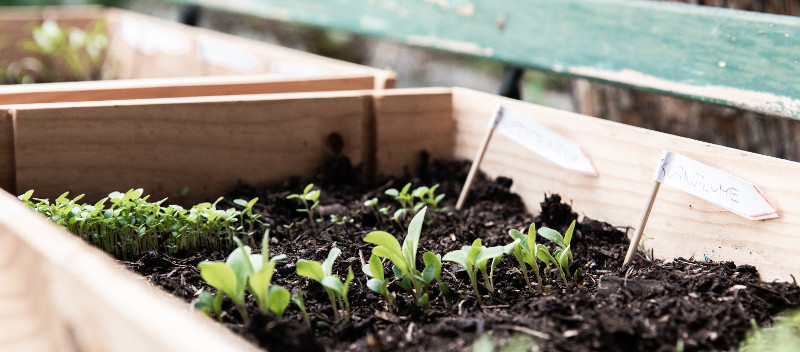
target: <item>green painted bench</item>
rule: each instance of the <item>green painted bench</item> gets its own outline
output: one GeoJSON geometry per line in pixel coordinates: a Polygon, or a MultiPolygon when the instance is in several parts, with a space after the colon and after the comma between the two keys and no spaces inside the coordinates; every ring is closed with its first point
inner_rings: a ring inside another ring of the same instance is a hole
{"type": "Polygon", "coordinates": [[[336,29],[435,49],[494,59],[510,65],[559,73],[783,117],[800,119],[800,61],[800,18],[675,3],[622,0],[528,0],[523,2],[510,0],[245,0],[174,0],[184,4],[244,13],[271,19],[336,29]]]}

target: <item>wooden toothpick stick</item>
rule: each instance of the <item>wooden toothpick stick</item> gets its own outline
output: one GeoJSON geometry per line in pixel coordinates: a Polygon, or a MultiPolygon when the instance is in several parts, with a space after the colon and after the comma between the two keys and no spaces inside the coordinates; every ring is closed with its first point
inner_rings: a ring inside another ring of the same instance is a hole
{"type": "Polygon", "coordinates": [[[645,209],[642,214],[639,224],[631,241],[623,264],[623,268],[627,267],[631,262],[634,256],[645,227],[661,184],[660,182],[654,180],[645,209]]]}
{"type": "Polygon", "coordinates": [[[456,205],[456,209],[460,210],[465,202],[470,189],[474,180],[474,177],[478,170],[481,162],[493,133],[498,122],[501,117],[503,108],[499,104],[493,114],[490,120],[488,128],[474,159],[456,205]]]}

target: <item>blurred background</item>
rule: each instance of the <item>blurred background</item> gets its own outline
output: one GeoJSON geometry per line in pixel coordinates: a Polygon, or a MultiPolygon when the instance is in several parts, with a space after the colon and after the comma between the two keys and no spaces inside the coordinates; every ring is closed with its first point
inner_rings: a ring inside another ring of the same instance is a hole
{"type": "MultiPolygon", "coordinates": [[[[492,93],[508,90],[508,68],[501,63],[485,59],[458,55],[348,34],[340,31],[320,29],[203,8],[193,14],[173,0],[103,0],[91,1],[1,0],[0,5],[59,5],[96,4],[118,7],[174,21],[186,22],[189,13],[197,26],[378,68],[389,68],[397,73],[399,88],[436,86],[443,87],[457,86],[492,93]]],[[[532,70],[524,70],[520,87],[520,98],[526,101],[727,146],[800,162],[800,121],[764,116],[756,113],[619,87],[532,70]]],[[[800,15],[800,0],[690,0],[679,2],[795,16],[800,15]]]]}

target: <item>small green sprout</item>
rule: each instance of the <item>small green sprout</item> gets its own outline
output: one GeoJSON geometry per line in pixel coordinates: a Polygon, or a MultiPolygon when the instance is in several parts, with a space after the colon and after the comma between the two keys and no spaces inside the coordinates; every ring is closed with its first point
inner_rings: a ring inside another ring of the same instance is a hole
{"type": "Polygon", "coordinates": [[[310,278],[318,282],[322,285],[329,297],[332,306],[335,323],[342,319],[349,320],[349,300],[347,294],[349,285],[354,278],[354,274],[351,268],[348,270],[348,274],[344,283],[333,272],[333,263],[342,251],[334,247],[330,251],[325,261],[321,263],[315,261],[300,259],[297,263],[297,273],[298,275],[310,278]],[[340,316],[339,309],[344,312],[344,316],[340,316]]]}
{"type": "Polygon", "coordinates": [[[388,206],[383,208],[379,208],[378,203],[378,198],[372,198],[364,202],[364,206],[370,209],[370,210],[378,223],[382,223],[385,219],[389,211],[388,206]]]}
{"type": "Polygon", "coordinates": [[[390,310],[395,310],[396,308],[395,296],[388,292],[388,288],[389,280],[385,277],[382,263],[378,256],[373,254],[370,258],[368,263],[362,267],[362,271],[371,278],[367,282],[367,287],[374,292],[381,295],[386,299],[387,305],[390,310]]]}
{"type": "Polygon", "coordinates": [[[439,290],[442,295],[445,305],[447,305],[447,296],[450,292],[449,288],[446,283],[442,280],[441,276],[442,268],[442,258],[440,254],[435,254],[431,251],[424,253],[423,258],[423,262],[427,268],[433,266],[434,270],[434,277],[437,282],[439,290]]]}
{"type": "Polygon", "coordinates": [[[404,240],[402,247],[394,236],[384,231],[373,231],[365,236],[364,241],[376,245],[372,251],[373,255],[387,259],[394,264],[393,271],[399,279],[398,285],[412,293],[418,305],[428,307],[428,286],[433,279],[436,269],[434,265],[428,265],[421,274],[416,268],[416,258],[419,241],[425,214],[427,207],[423,207],[410,222],[407,235],[404,240]]]}
{"type": "Polygon", "coordinates": [[[553,242],[559,247],[549,259],[553,262],[558,269],[561,276],[564,281],[565,285],[568,285],[568,278],[573,281],[577,281],[579,276],[583,273],[582,268],[578,268],[574,273],[570,273],[569,267],[573,260],[570,242],[576,225],[576,221],[573,221],[563,236],[558,231],[545,227],[539,229],[538,234],[553,242]]]}
{"type": "Polygon", "coordinates": [[[458,264],[465,269],[471,282],[474,291],[480,304],[483,305],[482,299],[477,286],[477,274],[480,270],[484,280],[484,284],[491,295],[494,291],[492,279],[492,275],[486,271],[489,259],[492,259],[493,263],[491,266],[493,275],[493,269],[502,257],[505,250],[503,246],[486,247],[482,245],[480,239],[476,239],[471,246],[465,246],[458,250],[447,253],[442,259],[451,262],[458,264]]]}
{"type": "Polygon", "coordinates": [[[401,190],[391,188],[385,191],[385,194],[393,197],[399,202],[401,207],[395,212],[393,220],[399,221],[407,213],[412,213],[416,214],[421,208],[428,206],[435,212],[440,212],[439,204],[445,195],[443,194],[436,195],[435,192],[439,186],[438,184],[431,187],[422,186],[411,191],[411,183],[407,183],[401,190]]]}
{"type": "Polygon", "coordinates": [[[412,210],[414,208],[413,195],[409,192],[411,187],[411,183],[407,183],[400,191],[394,188],[387,189],[384,193],[395,198],[395,200],[399,202],[402,210],[405,212],[412,210]]]}
{"type": "Polygon", "coordinates": [[[297,305],[301,312],[305,322],[306,322],[307,326],[311,329],[311,325],[310,320],[308,316],[304,301],[303,290],[298,288],[296,294],[292,295],[291,300],[297,305]]]}
{"type": "MultiPolygon", "coordinates": [[[[206,282],[231,298],[242,316],[243,321],[247,322],[247,315],[244,306],[244,293],[247,288],[255,296],[258,307],[262,313],[272,312],[280,319],[290,300],[290,292],[281,286],[271,286],[271,282],[277,262],[286,258],[285,254],[270,258],[268,249],[269,236],[268,230],[264,236],[262,243],[262,254],[251,254],[251,249],[243,244],[238,238],[233,237],[238,246],[229,256],[225,262],[203,261],[199,265],[201,276],[206,282]]],[[[201,307],[205,308],[209,300],[208,296],[200,297],[201,307]]],[[[218,313],[218,305],[215,301],[212,306],[214,311],[218,313]]]]}
{"type": "Polygon", "coordinates": [[[527,265],[531,266],[537,281],[537,286],[541,291],[542,287],[542,282],[539,267],[537,263],[537,258],[546,263],[550,262],[548,249],[544,245],[536,243],[536,232],[535,225],[533,222],[529,227],[527,235],[523,235],[521,232],[515,229],[509,230],[509,235],[514,239],[512,251],[511,251],[516,259],[521,269],[523,276],[528,287],[532,286],[528,276],[527,265]]]}
{"type": "Polygon", "coordinates": [[[316,230],[316,224],[317,222],[314,218],[314,213],[319,205],[319,199],[321,192],[320,190],[312,190],[314,184],[310,182],[305,188],[302,194],[292,194],[286,197],[289,199],[299,199],[304,207],[304,209],[297,209],[298,212],[308,213],[307,214],[312,227],[316,230]]]}
{"type": "Polygon", "coordinates": [[[224,296],[221,291],[214,295],[207,291],[201,291],[197,299],[194,303],[194,307],[203,313],[204,315],[209,316],[213,313],[221,322],[221,309],[222,303],[224,296]]]}

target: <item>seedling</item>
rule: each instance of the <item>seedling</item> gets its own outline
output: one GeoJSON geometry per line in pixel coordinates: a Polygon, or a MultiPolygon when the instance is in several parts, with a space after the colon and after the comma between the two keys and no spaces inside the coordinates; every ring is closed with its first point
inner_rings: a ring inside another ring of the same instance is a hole
{"type": "Polygon", "coordinates": [[[304,298],[302,290],[298,288],[296,294],[292,295],[291,299],[298,307],[301,311],[304,320],[309,328],[310,329],[311,329],[311,325],[307,312],[304,302],[304,298]]]}
{"type": "Polygon", "coordinates": [[[445,282],[441,279],[442,265],[441,259],[442,261],[441,255],[432,253],[434,252],[428,252],[424,253],[423,257],[423,261],[425,265],[427,270],[428,267],[433,266],[434,270],[434,277],[437,282],[439,290],[442,295],[445,305],[447,305],[447,296],[450,292],[449,288],[445,282]]]}
{"type": "Polygon", "coordinates": [[[431,187],[422,186],[411,191],[411,183],[407,183],[401,190],[391,188],[385,191],[385,194],[392,196],[402,206],[395,213],[394,220],[397,220],[407,213],[412,213],[416,214],[421,208],[428,206],[435,212],[440,212],[439,204],[445,195],[443,194],[436,195],[435,192],[439,186],[438,184],[431,187]]]}
{"type": "Polygon", "coordinates": [[[528,287],[532,286],[529,278],[526,264],[531,266],[536,278],[537,287],[541,290],[542,286],[542,282],[539,267],[537,262],[537,258],[548,264],[550,263],[549,251],[544,245],[536,243],[536,232],[535,225],[533,222],[529,227],[527,235],[523,235],[520,231],[513,229],[509,230],[509,235],[515,240],[512,243],[513,247],[511,251],[516,259],[521,269],[525,281],[528,287]]]}
{"type": "Polygon", "coordinates": [[[465,246],[458,250],[447,253],[442,259],[445,261],[453,262],[463,267],[467,273],[480,305],[483,305],[482,299],[477,287],[477,272],[480,271],[483,277],[485,286],[491,295],[494,291],[492,279],[493,270],[497,262],[501,259],[504,252],[504,247],[500,246],[488,247],[483,246],[480,239],[476,239],[471,246],[465,246]],[[491,274],[487,273],[486,267],[490,258],[493,261],[491,274]]]}
{"type": "MultiPolygon", "coordinates": [[[[261,312],[265,314],[271,312],[281,318],[290,300],[291,293],[281,286],[271,286],[271,282],[277,262],[285,258],[285,255],[279,255],[273,258],[269,258],[269,234],[267,230],[262,241],[262,254],[251,254],[251,249],[243,244],[238,238],[233,237],[238,246],[228,257],[226,262],[204,261],[199,264],[201,276],[208,284],[229,296],[237,307],[243,320],[247,322],[247,315],[244,305],[244,295],[246,287],[255,296],[257,304],[261,312]]],[[[201,297],[201,300],[209,301],[207,297],[201,297]]]]}
{"type": "Polygon", "coordinates": [[[388,288],[389,280],[384,275],[383,266],[379,257],[373,254],[370,258],[368,264],[362,266],[362,271],[371,278],[367,282],[367,287],[374,292],[381,295],[386,299],[387,305],[390,310],[396,310],[395,296],[388,292],[388,288]]]}
{"type": "Polygon", "coordinates": [[[407,235],[404,240],[402,247],[394,236],[384,231],[374,231],[367,234],[363,241],[377,245],[372,250],[373,255],[387,259],[394,264],[393,271],[399,279],[398,285],[412,293],[418,305],[423,306],[428,306],[428,286],[433,279],[436,270],[434,265],[427,265],[421,274],[416,268],[416,256],[425,214],[427,208],[423,207],[410,222],[407,235]]]}
{"type": "Polygon", "coordinates": [[[302,259],[298,260],[297,265],[297,273],[298,275],[310,278],[318,282],[322,285],[329,297],[332,306],[335,323],[342,319],[349,320],[349,302],[347,294],[350,282],[353,280],[354,276],[352,269],[348,269],[348,274],[343,284],[337,275],[333,274],[332,270],[334,262],[341,252],[339,249],[334,247],[330,251],[326,259],[323,263],[302,259]],[[339,310],[343,311],[344,315],[340,316],[339,310]]]}
{"type": "Polygon", "coordinates": [[[553,242],[559,247],[549,259],[553,262],[558,269],[561,276],[564,281],[565,285],[568,285],[568,278],[573,281],[577,281],[579,276],[584,272],[581,268],[576,269],[574,273],[570,273],[569,268],[570,265],[573,261],[573,257],[570,244],[576,223],[576,221],[573,221],[563,236],[558,231],[545,227],[539,229],[538,234],[553,242]]]}
{"type": "Polygon", "coordinates": [[[306,213],[311,224],[316,232],[317,227],[316,224],[317,222],[314,218],[314,213],[319,205],[319,199],[321,192],[320,190],[312,190],[313,186],[313,183],[309,183],[305,188],[302,194],[292,194],[286,197],[289,199],[299,199],[304,207],[304,209],[297,209],[297,211],[302,213],[306,213]]]}

